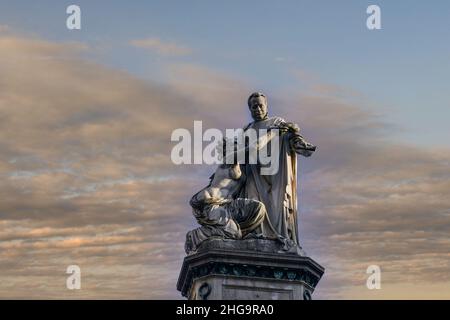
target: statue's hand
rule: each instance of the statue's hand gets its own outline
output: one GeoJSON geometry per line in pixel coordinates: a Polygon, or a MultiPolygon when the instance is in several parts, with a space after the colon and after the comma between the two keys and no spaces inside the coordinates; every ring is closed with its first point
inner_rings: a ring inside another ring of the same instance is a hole
{"type": "Polygon", "coordinates": [[[290,122],[284,122],[277,126],[281,133],[297,133],[297,135],[300,131],[300,129],[297,124],[290,122]]]}
{"type": "Polygon", "coordinates": [[[311,144],[306,141],[305,141],[303,137],[299,135],[293,135],[291,139],[290,140],[291,147],[298,153],[302,155],[307,157],[311,156],[314,151],[316,150],[316,146],[311,144]]]}

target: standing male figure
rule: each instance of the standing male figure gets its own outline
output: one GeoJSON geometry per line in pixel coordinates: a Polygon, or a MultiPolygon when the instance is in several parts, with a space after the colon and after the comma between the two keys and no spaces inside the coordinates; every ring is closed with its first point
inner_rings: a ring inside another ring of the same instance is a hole
{"type": "Polygon", "coordinates": [[[297,164],[296,153],[308,157],[315,151],[316,147],[306,141],[300,134],[300,129],[296,124],[290,123],[279,117],[268,117],[268,107],[267,98],[263,93],[255,92],[248,99],[248,106],[254,121],[247,125],[244,129],[245,131],[251,128],[259,132],[260,129],[270,130],[271,129],[279,129],[280,133],[279,150],[272,150],[269,152],[279,152],[279,164],[278,171],[271,175],[267,175],[261,174],[261,170],[262,164],[259,162],[255,164],[247,163],[243,165],[246,178],[244,187],[242,188],[240,197],[260,201],[265,205],[270,223],[276,232],[293,246],[299,246],[297,218],[297,164]]]}

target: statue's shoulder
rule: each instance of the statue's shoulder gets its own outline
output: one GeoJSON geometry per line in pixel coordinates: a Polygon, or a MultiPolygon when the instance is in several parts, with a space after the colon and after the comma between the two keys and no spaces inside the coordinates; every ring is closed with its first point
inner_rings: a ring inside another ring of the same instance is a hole
{"type": "Polygon", "coordinates": [[[263,123],[263,126],[267,127],[278,126],[286,122],[283,118],[276,116],[272,117],[270,117],[260,122],[254,122],[254,121],[246,125],[243,129],[243,131],[245,131],[250,128],[255,126],[255,124],[261,126],[261,123],[263,123]]]}
{"type": "Polygon", "coordinates": [[[245,131],[250,128],[253,124],[255,122],[251,122],[249,123],[241,129],[243,129],[243,131],[245,131]]]}

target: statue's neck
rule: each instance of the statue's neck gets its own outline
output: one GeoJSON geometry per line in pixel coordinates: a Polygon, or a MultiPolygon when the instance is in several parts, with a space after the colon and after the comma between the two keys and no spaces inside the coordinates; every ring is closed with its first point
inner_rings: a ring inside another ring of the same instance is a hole
{"type": "Polygon", "coordinates": [[[269,119],[268,115],[267,114],[264,118],[256,120],[254,120],[254,124],[255,123],[267,120],[268,119],[269,119]]]}

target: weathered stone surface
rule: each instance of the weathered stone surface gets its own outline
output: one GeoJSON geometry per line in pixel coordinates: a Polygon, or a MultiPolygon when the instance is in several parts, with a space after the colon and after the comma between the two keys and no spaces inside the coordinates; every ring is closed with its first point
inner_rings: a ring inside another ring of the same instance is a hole
{"type": "Polygon", "coordinates": [[[242,300],[265,299],[310,299],[313,292],[324,271],[323,267],[310,258],[306,256],[302,250],[298,252],[280,252],[280,245],[277,241],[256,239],[246,240],[226,240],[212,239],[207,241],[193,254],[187,256],[184,260],[177,287],[181,294],[189,299],[237,299],[242,300]]]}
{"type": "Polygon", "coordinates": [[[216,239],[214,238],[209,240],[202,243],[197,252],[203,252],[209,250],[232,250],[243,251],[247,250],[259,252],[274,253],[293,254],[302,256],[306,256],[306,252],[300,248],[296,246],[289,249],[289,251],[285,251],[281,242],[273,240],[263,239],[253,239],[239,240],[239,241],[231,239],[216,239]]]}
{"type": "Polygon", "coordinates": [[[198,247],[205,241],[215,237],[237,240],[245,239],[249,236],[258,236],[267,239],[279,239],[288,244],[300,245],[298,235],[297,167],[297,155],[308,157],[315,152],[316,146],[308,143],[300,133],[300,128],[294,123],[286,121],[279,117],[269,117],[267,96],[260,92],[253,92],[248,99],[248,106],[253,119],[243,130],[224,140],[219,139],[216,152],[221,163],[211,177],[208,185],[193,195],[190,200],[193,214],[200,226],[188,232],[186,236],[185,250],[187,254],[197,251],[198,247]]]}
{"type": "Polygon", "coordinates": [[[208,185],[193,195],[189,201],[194,216],[200,226],[186,234],[185,250],[187,254],[184,260],[177,286],[182,295],[191,299],[309,299],[324,271],[323,267],[307,256],[300,246],[298,234],[297,171],[297,155],[308,157],[315,153],[316,147],[305,140],[298,126],[279,117],[268,117],[267,97],[262,92],[254,92],[248,99],[248,106],[253,119],[239,134],[223,141],[217,147],[217,153],[228,160],[222,162],[211,177],[208,185]],[[270,163],[264,163],[262,155],[270,157],[270,163]]]}

